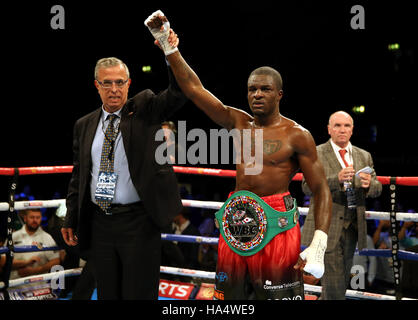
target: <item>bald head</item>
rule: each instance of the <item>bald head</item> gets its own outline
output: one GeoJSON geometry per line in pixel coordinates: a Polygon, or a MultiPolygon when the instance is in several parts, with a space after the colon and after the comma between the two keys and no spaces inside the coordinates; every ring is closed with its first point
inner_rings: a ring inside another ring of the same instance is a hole
{"type": "Polygon", "coordinates": [[[328,126],[328,132],[330,136],[332,141],[340,147],[345,148],[348,144],[352,135],[353,131],[353,120],[351,116],[347,113],[343,111],[337,111],[330,116],[328,126]]]}
{"type": "Polygon", "coordinates": [[[352,118],[347,112],[343,111],[338,111],[332,114],[331,115],[329,119],[329,124],[336,119],[340,119],[344,118],[351,122],[352,126],[353,124],[353,120],[352,118]]]}

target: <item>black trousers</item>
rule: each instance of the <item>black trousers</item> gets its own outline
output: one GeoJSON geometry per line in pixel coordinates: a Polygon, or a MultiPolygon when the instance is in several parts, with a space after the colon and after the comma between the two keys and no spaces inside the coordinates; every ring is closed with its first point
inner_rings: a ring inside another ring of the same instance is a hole
{"type": "Polygon", "coordinates": [[[99,209],[94,210],[92,225],[92,245],[91,256],[94,264],[97,283],[98,300],[117,300],[121,299],[128,300],[143,300],[158,299],[158,295],[161,252],[161,232],[146,213],[143,206],[132,211],[111,215],[106,215],[99,209]]]}
{"type": "Polygon", "coordinates": [[[72,291],[72,300],[91,300],[92,295],[96,286],[96,282],[94,264],[92,260],[93,259],[89,259],[84,266],[81,274],[78,278],[72,291]]]}

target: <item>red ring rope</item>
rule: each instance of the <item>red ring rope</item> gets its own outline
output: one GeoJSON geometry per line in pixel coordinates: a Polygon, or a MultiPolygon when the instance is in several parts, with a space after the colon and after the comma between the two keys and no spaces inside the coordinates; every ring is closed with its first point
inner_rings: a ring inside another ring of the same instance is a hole
{"type": "MultiPolygon", "coordinates": [[[[73,168],[73,166],[41,166],[39,167],[22,167],[18,168],[19,174],[20,175],[26,175],[45,174],[66,173],[71,173],[73,168]]],[[[14,175],[14,168],[0,168],[0,175],[10,175],[8,176],[14,175]]]]}
{"type": "MultiPolygon", "coordinates": [[[[173,166],[173,168],[176,173],[191,174],[212,176],[227,177],[236,177],[236,170],[215,169],[207,168],[187,167],[173,166]]],[[[74,166],[41,166],[39,167],[22,167],[18,168],[19,175],[50,174],[59,173],[71,173],[74,166]]],[[[406,186],[418,186],[418,177],[396,177],[396,184],[406,186]]],[[[10,176],[14,175],[14,168],[0,168],[0,175],[10,176]]],[[[384,185],[389,185],[391,176],[378,176],[377,179],[384,185]]],[[[295,181],[301,181],[303,177],[303,173],[297,173],[292,180],[295,181]]]]}

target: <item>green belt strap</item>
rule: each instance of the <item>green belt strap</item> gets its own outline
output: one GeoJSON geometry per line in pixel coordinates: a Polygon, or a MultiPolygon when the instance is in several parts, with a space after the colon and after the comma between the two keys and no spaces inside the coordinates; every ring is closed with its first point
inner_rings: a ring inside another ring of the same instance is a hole
{"type": "Polygon", "coordinates": [[[294,199],[293,209],[285,212],[276,211],[261,198],[252,192],[244,190],[240,190],[231,195],[225,202],[221,209],[214,214],[218,222],[221,233],[228,246],[236,253],[242,256],[251,256],[259,251],[272,239],[278,234],[288,230],[296,226],[299,216],[299,212],[297,208],[296,200],[294,199]]]}

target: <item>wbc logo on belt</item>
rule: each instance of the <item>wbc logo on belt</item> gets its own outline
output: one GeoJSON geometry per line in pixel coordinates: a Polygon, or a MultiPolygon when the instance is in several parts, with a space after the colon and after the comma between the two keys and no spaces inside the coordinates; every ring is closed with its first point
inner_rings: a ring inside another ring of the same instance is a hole
{"type": "Polygon", "coordinates": [[[225,208],[222,221],[222,226],[226,240],[235,248],[239,250],[246,251],[253,249],[263,241],[267,228],[267,219],[263,209],[253,197],[245,196],[237,196],[229,201],[225,208]]]}

